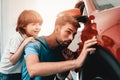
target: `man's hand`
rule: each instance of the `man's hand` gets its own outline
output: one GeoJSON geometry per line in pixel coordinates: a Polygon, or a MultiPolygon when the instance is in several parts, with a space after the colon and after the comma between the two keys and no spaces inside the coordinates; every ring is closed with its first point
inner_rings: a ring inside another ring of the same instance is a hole
{"type": "Polygon", "coordinates": [[[76,60],[78,61],[76,61],[77,63],[75,64],[78,64],[78,67],[81,67],[83,64],[89,52],[97,50],[94,48],[90,46],[92,46],[96,44],[97,44],[97,40],[95,36],[93,38],[88,40],[84,42],[84,45],[82,50],[80,54],[76,60]]]}

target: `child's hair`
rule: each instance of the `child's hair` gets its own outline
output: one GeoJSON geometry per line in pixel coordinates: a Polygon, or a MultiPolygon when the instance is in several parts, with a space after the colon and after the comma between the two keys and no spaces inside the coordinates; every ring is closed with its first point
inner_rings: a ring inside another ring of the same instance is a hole
{"type": "Polygon", "coordinates": [[[20,15],[18,18],[17,24],[16,31],[21,33],[24,34],[25,34],[25,32],[24,27],[25,27],[30,23],[40,23],[40,25],[41,25],[43,21],[41,15],[37,12],[33,10],[24,10],[20,15]]]}

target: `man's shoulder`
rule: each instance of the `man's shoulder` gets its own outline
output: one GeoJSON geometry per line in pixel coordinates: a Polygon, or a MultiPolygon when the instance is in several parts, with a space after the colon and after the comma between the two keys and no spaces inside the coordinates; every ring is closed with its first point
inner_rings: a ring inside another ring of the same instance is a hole
{"type": "Polygon", "coordinates": [[[41,42],[45,41],[45,37],[43,36],[38,36],[40,37],[35,37],[35,40],[41,42]]]}
{"type": "Polygon", "coordinates": [[[48,46],[48,42],[46,41],[45,36],[39,36],[41,37],[37,37],[35,38],[36,42],[39,42],[41,46],[47,49],[50,48],[48,46]]]}
{"type": "Polygon", "coordinates": [[[42,36],[38,37],[35,37],[35,41],[31,42],[30,42],[25,46],[39,46],[45,44],[45,38],[42,36]]]}

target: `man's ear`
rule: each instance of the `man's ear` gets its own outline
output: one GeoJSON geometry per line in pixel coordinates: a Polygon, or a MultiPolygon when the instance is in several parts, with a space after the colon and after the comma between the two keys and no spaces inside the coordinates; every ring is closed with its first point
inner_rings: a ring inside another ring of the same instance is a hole
{"type": "Polygon", "coordinates": [[[55,28],[55,32],[58,32],[60,30],[60,26],[58,25],[56,25],[55,28]]]}

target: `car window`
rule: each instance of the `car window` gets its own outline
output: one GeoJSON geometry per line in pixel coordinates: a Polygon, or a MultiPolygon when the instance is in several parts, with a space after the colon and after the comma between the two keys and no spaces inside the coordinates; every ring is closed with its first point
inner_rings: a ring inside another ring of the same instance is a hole
{"type": "Polygon", "coordinates": [[[113,7],[120,6],[120,0],[93,0],[94,6],[95,4],[96,9],[101,10],[108,9],[113,7]]]}

